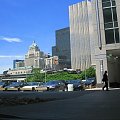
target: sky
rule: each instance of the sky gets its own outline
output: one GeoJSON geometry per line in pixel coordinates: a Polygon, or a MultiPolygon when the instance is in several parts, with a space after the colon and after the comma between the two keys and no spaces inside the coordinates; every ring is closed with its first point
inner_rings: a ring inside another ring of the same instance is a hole
{"type": "Polygon", "coordinates": [[[34,41],[36,42],[40,49],[42,51],[47,54],[48,53],[52,54],[52,46],[55,46],[56,43],[55,38],[55,31],[69,26],[69,15],[68,6],[82,1],[84,0],[0,0],[0,74],[4,71],[10,69],[8,68],[13,68],[13,60],[16,59],[24,59],[24,57],[27,52],[29,47],[32,43],[34,41]]]}

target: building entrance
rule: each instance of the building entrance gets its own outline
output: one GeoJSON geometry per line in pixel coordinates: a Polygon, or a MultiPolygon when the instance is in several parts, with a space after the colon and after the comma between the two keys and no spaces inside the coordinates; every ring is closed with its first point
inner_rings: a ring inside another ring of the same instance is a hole
{"type": "Polygon", "coordinates": [[[120,49],[116,49],[118,50],[108,50],[107,53],[107,59],[108,71],[108,75],[110,86],[111,87],[120,87],[120,49]]]}

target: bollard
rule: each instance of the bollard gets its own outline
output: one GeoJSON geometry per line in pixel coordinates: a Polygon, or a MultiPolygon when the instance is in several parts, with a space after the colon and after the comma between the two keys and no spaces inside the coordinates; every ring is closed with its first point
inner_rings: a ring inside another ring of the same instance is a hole
{"type": "Polygon", "coordinates": [[[92,89],[92,85],[89,85],[89,89],[92,89]]]}
{"type": "Polygon", "coordinates": [[[73,91],[73,84],[68,84],[68,91],[73,91]]]}

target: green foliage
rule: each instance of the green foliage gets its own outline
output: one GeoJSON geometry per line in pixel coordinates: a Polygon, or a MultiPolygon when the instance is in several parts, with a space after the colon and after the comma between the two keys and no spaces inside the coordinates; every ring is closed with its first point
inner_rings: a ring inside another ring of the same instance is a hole
{"type": "Polygon", "coordinates": [[[59,73],[47,74],[47,80],[64,80],[75,79],[79,79],[79,75],[77,74],[70,74],[66,72],[57,72],[59,73]]]}
{"type": "MultiPolygon", "coordinates": [[[[46,73],[46,81],[53,80],[64,80],[79,79],[85,79],[85,71],[84,71],[80,74],[74,74],[66,72],[62,71],[64,72],[60,72],[52,73],[50,74],[46,73]]],[[[33,68],[33,75],[32,75],[28,77],[27,77],[26,81],[30,81],[43,82],[45,81],[45,73],[40,73],[40,69],[35,68],[34,70],[33,68]]],[[[95,77],[95,69],[92,67],[88,68],[90,69],[86,69],[86,77],[95,77]]]]}
{"type": "Polygon", "coordinates": [[[27,77],[26,80],[26,81],[30,82],[34,81],[39,82],[43,82],[45,77],[46,76],[42,73],[40,73],[40,69],[38,68],[34,68],[32,72],[34,74],[32,75],[27,77]]]}
{"type": "Polygon", "coordinates": [[[80,74],[80,79],[85,79],[85,71],[86,73],[86,78],[95,77],[96,73],[95,74],[95,69],[93,67],[89,67],[91,68],[87,69],[80,74]]]}

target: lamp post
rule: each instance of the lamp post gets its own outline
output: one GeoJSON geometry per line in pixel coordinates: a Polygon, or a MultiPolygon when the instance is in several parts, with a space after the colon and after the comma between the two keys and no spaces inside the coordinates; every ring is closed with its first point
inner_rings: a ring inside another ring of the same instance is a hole
{"type": "Polygon", "coordinates": [[[45,67],[44,65],[45,72],[45,81],[44,81],[46,84],[46,56],[44,60],[44,63],[45,67]]]}
{"type": "Polygon", "coordinates": [[[86,79],[86,59],[84,59],[85,61],[85,81],[86,79]]]}

